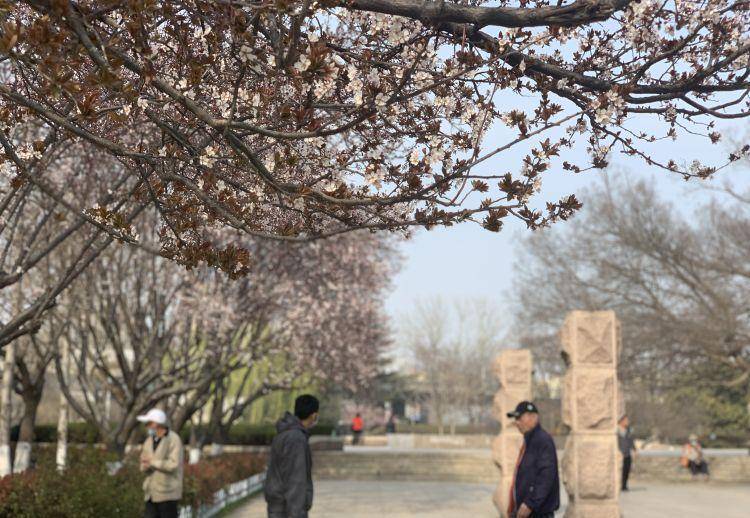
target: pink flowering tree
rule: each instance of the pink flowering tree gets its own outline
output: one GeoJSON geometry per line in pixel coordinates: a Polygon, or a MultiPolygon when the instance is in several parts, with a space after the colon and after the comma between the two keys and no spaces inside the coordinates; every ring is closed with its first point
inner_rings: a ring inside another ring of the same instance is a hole
{"type": "Polygon", "coordinates": [[[221,441],[250,404],[272,391],[285,390],[322,378],[355,387],[365,386],[375,373],[376,360],[388,341],[382,299],[395,262],[388,240],[359,233],[310,244],[290,244],[262,240],[245,244],[256,256],[256,268],[241,279],[233,280],[205,268],[187,272],[183,266],[134,247],[112,247],[103,252],[61,299],[42,332],[66,342],[71,365],[65,370],[61,356],[55,359],[60,386],[72,410],[99,430],[111,450],[122,452],[137,426],[136,416],[157,405],[169,412],[174,430],[201,416],[211,435],[196,439],[221,441]]]}
{"type": "MultiPolygon", "coordinates": [[[[194,423],[203,423],[201,435],[191,437],[194,449],[211,440],[216,446],[226,442],[229,429],[255,401],[275,391],[302,388],[317,383],[331,383],[354,390],[366,388],[377,373],[378,358],[388,343],[388,332],[382,301],[397,264],[397,258],[390,240],[360,233],[307,244],[278,243],[261,240],[252,244],[253,255],[260,260],[248,275],[237,281],[215,279],[212,285],[221,296],[208,294],[201,286],[189,290],[184,311],[198,315],[215,300],[230,306],[224,316],[233,315],[235,341],[233,351],[243,359],[229,375],[214,380],[209,390],[197,390],[183,398],[171,413],[179,425],[192,417],[194,423]],[[259,330],[259,339],[243,344],[244,330],[249,328],[259,330]]],[[[209,334],[220,321],[215,321],[204,328],[209,334]]]]}

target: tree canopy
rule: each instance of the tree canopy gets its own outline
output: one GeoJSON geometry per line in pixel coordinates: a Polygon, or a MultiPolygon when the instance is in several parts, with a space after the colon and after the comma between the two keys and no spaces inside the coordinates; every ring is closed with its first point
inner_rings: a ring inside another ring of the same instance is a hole
{"type": "Polygon", "coordinates": [[[250,251],[216,236],[227,228],[254,236],[289,241],[316,239],[360,228],[405,230],[414,226],[450,225],[471,219],[496,232],[510,216],[537,227],[568,216],[581,205],[573,194],[537,206],[532,203],[546,170],[582,171],[605,166],[615,151],[639,157],[647,164],[690,177],[705,177],[742,155],[742,149],[713,164],[652,158],[653,144],[689,131],[719,141],[713,120],[748,116],[750,12],[747,3],[724,0],[683,1],[578,0],[571,2],[404,0],[265,0],[105,1],[29,0],[0,3],[0,112],[4,167],[16,191],[29,182],[62,201],[65,187],[53,189],[36,166],[60,145],[82,144],[120,161],[130,178],[96,205],[68,201],[64,206],[121,240],[137,241],[129,215],[134,202],[156,206],[164,223],[158,245],[162,253],[191,266],[204,261],[236,275],[247,271],[252,262],[250,251]],[[515,135],[505,143],[487,142],[488,129],[497,122],[505,122],[515,135]],[[587,150],[585,161],[568,161],[566,151],[580,146],[587,150]],[[37,138],[20,137],[20,124],[37,126],[37,138]],[[478,172],[478,165],[492,159],[492,172],[478,172]],[[658,130],[643,130],[645,119],[655,120],[658,130]]]}

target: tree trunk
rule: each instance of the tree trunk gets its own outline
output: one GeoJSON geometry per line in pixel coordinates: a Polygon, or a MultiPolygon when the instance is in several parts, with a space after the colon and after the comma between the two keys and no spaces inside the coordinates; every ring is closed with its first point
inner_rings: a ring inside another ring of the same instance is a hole
{"type": "Polygon", "coordinates": [[[212,441],[210,455],[215,456],[220,455],[223,451],[224,440],[222,428],[222,422],[225,392],[224,394],[222,385],[218,383],[214,390],[209,427],[212,441]]]}
{"type": "Polygon", "coordinates": [[[14,340],[5,347],[5,358],[2,379],[2,383],[0,386],[0,477],[8,475],[12,473],[12,461],[10,441],[12,409],[12,396],[13,374],[15,363],[15,351],[16,345],[14,340]]]}
{"type": "Polygon", "coordinates": [[[189,445],[189,464],[196,464],[200,461],[202,448],[199,443],[195,428],[195,426],[191,426],[190,430],[189,445]]]}
{"type": "MultiPolygon", "coordinates": [[[[59,413],[57,431],[57,440],[56,463],[58,471],[64,471],[67,464],[67,445],[69,412],[69,404],[62,389],[60,393],[59,413]]],[[[69,355],[69,346],[67,340],[63,340],[61,353],[62,357],[62,370],[66,380],[69,374],[69,366],[70,362],[69,355]]]]}
{"type": "Polygon", "coordinates": [[[24,413],[20,424],[19,437],[16,447],[13,471],[16,473],[24,472],[29,466],[31,455],[32,447],[35,437],[35,426],[37,410],[42,396],[43,382],[41,387],[27,390],[23,395],[24,407],[24,413]]]}
{"type": "Polygon", "coordinates": [[[211,455],[214,456],[221,455],[223,452],[224,446],[228,441],[228,429],[220,423],[214,430],[212,436],[211,451],[211,455]]]}

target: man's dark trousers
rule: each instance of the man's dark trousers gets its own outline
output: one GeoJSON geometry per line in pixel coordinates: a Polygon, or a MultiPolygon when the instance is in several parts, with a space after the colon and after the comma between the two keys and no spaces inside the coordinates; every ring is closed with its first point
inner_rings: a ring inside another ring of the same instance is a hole
{"type": "MultiPolygon", "coordinates": [[[[269,505],[267,510],[268,512],[268,518],[290,518],[290,515],[286,511],[285,506],[273,506],[269,505]]],[[[298,518],[307,518],[307,514],[305,511],[304,515],[298,518]]]]}
{"type": "Polygon", "coordinates": [[[178,500],[155,503],[150,500],[145,503],[145,518],[178,518],[178,500]]]}
{"type": "Polygon", "coordinates": [[[627,455],[623,457],[622,474],[622,481],[621,490],[628,490],[628,479],[632,464],[632,456],[627,455]]]}

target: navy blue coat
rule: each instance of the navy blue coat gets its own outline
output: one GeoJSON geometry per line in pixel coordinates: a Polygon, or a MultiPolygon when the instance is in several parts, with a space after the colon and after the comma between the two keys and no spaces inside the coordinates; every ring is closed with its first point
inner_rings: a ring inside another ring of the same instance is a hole
{"type": "Polygon", "coordinates": [[[524,435],[525,451],[516,475],[515,491],[517,507],[524,503],[533,511],[533,516],[548,514],[558,509],[560,504],[558,463],[555,445],[552,437],[539,425],[524,435]]]}

